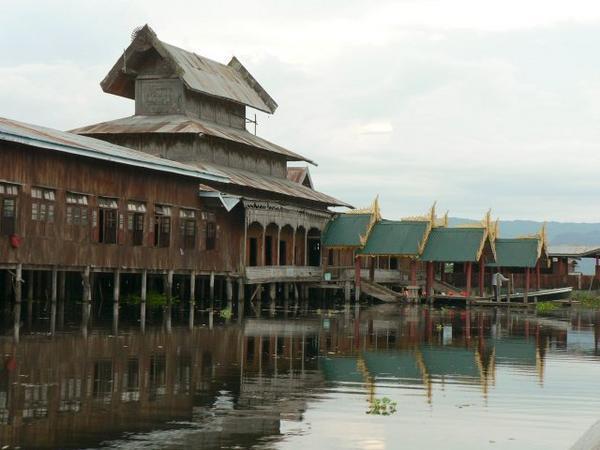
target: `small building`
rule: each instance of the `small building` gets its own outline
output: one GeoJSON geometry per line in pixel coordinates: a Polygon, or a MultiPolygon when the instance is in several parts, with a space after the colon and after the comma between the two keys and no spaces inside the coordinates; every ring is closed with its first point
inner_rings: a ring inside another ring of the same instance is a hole
{"type": "Polygon", "coordinates": [[[543,231],[538,235],[529,237],[517,238],[497,238],[495,242],[497,258],[495,262],[487,264],[491,269],[490,274],[498,270],[506,276],[511,278],[514,284],[513,287],[521,287],[526,293],[533,287],[539,290],[543,287],[548,287],[549,282],[544,283],[542,271],[547,271],[548,265],[548,261],[547,250],[543,231]],[[532,286],[531,277],[533,270],[535,275],[535,285],[532,286]]]}
{"type": "Polygon", "coordinates": [[[487,261],[496,261],[496,255],[493,234],[488,233],[489,227],[483,224],[475,226],[453,227],[437,227],[432,229],[421,256],[421,261],[426,262],[426,292],[428,297],[432,295],[435,279],[435,273],[439,271],[439,281],[443,284],[449,281],[453,287],[463,287],[464,291],[460,293],[466,297],[471,297],[472,281],[474,273],[478,278],[479,295],[483,296],[485,292],[484,268],[487,261]]]}

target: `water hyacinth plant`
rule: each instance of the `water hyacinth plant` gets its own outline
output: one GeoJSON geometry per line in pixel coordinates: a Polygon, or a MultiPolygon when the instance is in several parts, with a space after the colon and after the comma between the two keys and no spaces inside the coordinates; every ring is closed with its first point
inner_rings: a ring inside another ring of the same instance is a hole
{"type": "Polygon", "coordinates": [[[366,412],[366,414],[381,415],[387,416],[393,414],[397,411],[397,402],[393,401],[386,397],[379,399],[375,398],[371,403],[369,408],[366,412]]]}

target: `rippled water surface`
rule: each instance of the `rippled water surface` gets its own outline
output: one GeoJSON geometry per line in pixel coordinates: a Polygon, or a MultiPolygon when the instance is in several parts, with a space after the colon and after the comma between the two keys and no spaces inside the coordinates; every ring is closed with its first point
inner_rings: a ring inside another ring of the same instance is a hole
{"type": "Polygon", "coordinates": [[[0,369],[0,442],[3,448],[63,448],[186,449],[190,448],[331,449],[439,448],[568,449],[600,416],[600,315],[594,311],[564,309],[549,317],[507,309],[436,309],[382,305],[289,304],[251,306],[196,311],[192,322],[184,305],[172,311],[170,323],[162,310],[148,311],[145,327],[140,326],[140,313],[131,307],[99,312],[95,304],[88,315],[81,306],[52,308],[47,303],[35,303],[15,312],[13,306],[2,310],[1,340],[3,360],[0,369]],[[394,406],[388,415],[374,413],[382,401],[394,406]]]}

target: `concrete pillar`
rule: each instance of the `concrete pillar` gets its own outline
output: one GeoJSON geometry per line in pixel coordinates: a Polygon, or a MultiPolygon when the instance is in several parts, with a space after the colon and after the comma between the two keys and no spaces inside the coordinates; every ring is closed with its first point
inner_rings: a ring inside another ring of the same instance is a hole
{"type": "Polygon", "coordinates": [[[196,272],[194,271],[193,270],[190,276],[190,302],[195,302],[196,296],[196,272]]]}
{"type": "Polygon", "coordinates": [[[210,274],[209,287],[209,298],[212,303],[214,301],[215,287],[215,276],[214,272],[211,272],[210,274]]]}
{"type": "Polygon", "coordinates": [[[348,280],[344,282],[344,298],[346,303],[349,303],[351,299],[351,284],[348,280]]]}
{"type": "Polygon", "coordinates": [[[55,331],[56,320],[58,289],[58,272],[56,267],[53,266],[51,276],[51,334],[54,335],[55,331]]]}
{"type": "Polygon", "coordinates": [[[142,304],[143,303],[145,303],[147,299],[147,270],[143,270],[141,276],[141,291],[140,296],[142,304]]]}
{"type": "Polygon", "coordinates": [[[170,270],[167,272],[165,289],[166,293],[167,301],[168,306],[170,306],[172,302],[172,295],[173,283],[174,271],[170,270]]]}
{"type": "Polygon", "coordinates": [[[118,303],[120,299],[120,269],[116,269],[113,274],[113,299],[115,303],[118,303]]]}
{"type": "Polygon", "coordinates": [[[89,266],[86,266],[86,267],[82,273],[83,293],[83,301],[88,303],[91,302],[92,298],[91,293],[91,270],[89,266]]]}
{"type": "Polygon", "coordinates": [[[20,304],[22,299],[22,286],[23,282],[22,275],[22,264],[18,264],[16,268],[16,274],[14,282],[14,290],[15,302],[20,304]]]}

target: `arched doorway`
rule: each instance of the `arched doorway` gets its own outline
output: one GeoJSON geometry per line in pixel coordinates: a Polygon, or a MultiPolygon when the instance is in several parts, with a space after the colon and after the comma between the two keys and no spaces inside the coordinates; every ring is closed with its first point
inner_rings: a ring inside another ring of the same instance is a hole
{"type": "Polygon", "coordinates": [[[253,222],[248,226],[247,235],[246,265],[251,267],[256,266],[263,265],[263,261],[261,256],[263,253],[262,245],[263,246],[262,238],[263,232],[263,226],[257,222],[253,222]]]}
{"type": "Polygon", "coordinates": [[[311,266],[321,266],[321,231],[315,228],[311,228],[308,233],[307,239],[308,265],[311,266]]]}

